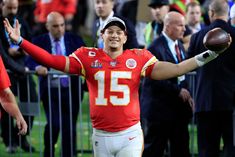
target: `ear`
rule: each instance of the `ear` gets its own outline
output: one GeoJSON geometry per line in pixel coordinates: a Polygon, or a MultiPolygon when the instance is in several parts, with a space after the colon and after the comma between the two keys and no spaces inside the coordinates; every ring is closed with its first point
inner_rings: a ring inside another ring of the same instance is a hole
{"type": "Polygon", "coordinates": [[[123,42],[124,45],[127,41],[127,36],[126,34],[123,42]]]}
{"type": "Polygon", "coordinates": [[[111,0],[112,6],[112,11],[114,8],[115,2],[113,1],[115,0],[111,0]]]}
{"type": "Polygon", "coordinates": [[[101,37],[104,41],[104,36],[103,38],[104,34],[101,30],[100,35],[101,37]]]}
{"type": "Polygon", "coordinates": [[[48,31],[49,31],[49,24],[47,23],[46,22],[45,26],[48,31]]]}
{"type": "Polygon", "coordinates": [[[209,19],[212,21],[214,17],[215,13],[214,14],[214,10],[210,9],[208,11],[209,19]]]}
{"type": "Polygon", "coordinates": [[[214,17],[215,13],[214,10],[211,10],[211,17],[214,17]]]}
{"type": "Polygon", "coordinates": [[[170,10],[170,6],[169,5],[166,6],[169,13],[170,10]]]}

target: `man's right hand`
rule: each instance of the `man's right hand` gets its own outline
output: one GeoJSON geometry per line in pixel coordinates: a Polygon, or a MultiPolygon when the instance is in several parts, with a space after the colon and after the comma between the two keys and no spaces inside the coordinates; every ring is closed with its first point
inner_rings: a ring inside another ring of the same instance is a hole
{"type": "Polygon", "coordinates": [[[18,48],[10,48],[12,47],[8,48],[8,52],[10,56],[15,57],[21,56],[22,54],[19,50],[18,48]]]}
{"type": "Polygon", "coordinates": [[[20,25],[18,20],[16,20],[15,28],[14,26],[13,28],[6,17],[3,22],[4,22],[4,25],[9,36],[13,42],[17,43],[20,39],[20,25]]]}
{"type": "Polygon", "coordinates": [[[27,124],[22,116],[20,118],[16,117],[16,124],[19,130],[18,135],[25,135],[27,132],[27,128],[28,128],[27,124]]]}
{"type": "Polygon", "coordinates": [[[190,92],[186,89],[185,88],[181,88],[179,95],[180,99],[181,97],[184,102],[188,101],[189,98],[191,98],[190,92]]]}
{"type": "Polygon", "coordinates": [[[45,67],[40,65],[35,68],[36,74],[42,76],[46,76],[48,73],[48,69],[45,67]]]}

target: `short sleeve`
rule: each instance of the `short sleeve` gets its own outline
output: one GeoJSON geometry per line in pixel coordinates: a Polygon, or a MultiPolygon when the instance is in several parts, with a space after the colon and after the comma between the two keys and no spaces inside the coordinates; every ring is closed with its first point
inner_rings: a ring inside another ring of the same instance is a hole
{"type": "Polygon", "coordinates": [[[145,49],[141,50],[143,51],[143,56],[144,62],[145,62],[143,67],[142,70],[141,75],[145,77],[146,76],[150,76],[155,63],[158,61],[156,57],[149,52],[149,51],[145,49]]]}

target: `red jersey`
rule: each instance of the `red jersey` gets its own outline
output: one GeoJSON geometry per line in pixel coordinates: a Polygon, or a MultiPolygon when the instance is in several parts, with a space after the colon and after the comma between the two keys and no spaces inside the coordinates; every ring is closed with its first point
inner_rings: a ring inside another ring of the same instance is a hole
{"type": "Polygon", "coordinates": [[[149,51],[140,49],[126,50],[119,56],[115,59],[113,59],[109,56],[101,49],[91,48],[87,48],[83,47],[75,51],[71,56],[73,57],[80,63],[81,67],[81,74],[86,78],[88,86],[89,91],[90,107],[90,114],[92,122],[94,128],[111,132],[115,132],[124,130],[130,127],[139,122],[140,118],[140,112],[139,95],[138,93],[141,76],[150,76],[152,69],[154,64],[157,60],[149,51]]]}
{"type": "Polygon", "coordinates": [[[4,66],[1,56],[0,59],[0,80],[1,78],[0,83],[0,90],[2,90],[9,87],[10,86],[10,82],[9,77],[4,66]]]}

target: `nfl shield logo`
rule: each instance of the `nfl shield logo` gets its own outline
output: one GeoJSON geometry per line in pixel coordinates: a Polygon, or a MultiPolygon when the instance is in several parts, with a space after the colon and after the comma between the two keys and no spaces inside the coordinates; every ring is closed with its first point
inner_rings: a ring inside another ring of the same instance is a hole
{"type": "Polygon", "coordinates": [[[113,68],[114,67],[117,65],[117,61],[111,61],[110,64],[113,68]]]}

